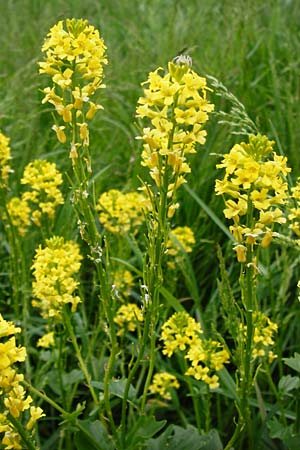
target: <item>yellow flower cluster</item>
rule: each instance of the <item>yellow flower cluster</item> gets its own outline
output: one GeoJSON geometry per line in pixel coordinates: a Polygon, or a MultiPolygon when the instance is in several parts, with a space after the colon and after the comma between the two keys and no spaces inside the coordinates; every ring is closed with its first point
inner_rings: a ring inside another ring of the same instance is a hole
{"type": "Polygon", "coordinates": [[[61,173],[57,169],[56,164],[45,160],[36,160],[31,162],[25,167],[22,179],[21,180],[21,184],[27,185],[30,189],[22,194],[22,201],[33,205],[33,210],[31,216],[32,220],[37,226],[41,226],[41,219],[43,215],[47,216],[51,221],[54,218],[55,210],[57,206],[64,203],[62,194],[58,188],[63,182],[61,173]]]}
{"type": "Polygon", "coordinates": [[[185,182],[185,174],[190,172],[190,168],[185,156],[195,152],[196,143],[204,144],[206,137],[206,131],[202,129],[208,118],[208,114],[213,110],[213,106],[206,98],[207,87],[205,78],[201,77],[190,68],[186,60],[178,60],[169,64],[167,74],[162,73],[163,69],[159,68],[150,74],[148,79],[144,84],[144,96],[139,98],[136,113],[137,117],[149,119],[151,125],[143,130],[143,135],[139,138],[143,140],[142,165],[150,169],[150,174],[157,186],[167,190],[170,198],[180,185],[185,182]],[[168,174],[168,186],[165,186],[165,174],[168,174]]]}
{"type": "Polygon", "coordinates": [[[0,188],[4,188],[7,187],[8,181],[8,176],[12,171],[9,162],[11,158],[11,152],[9,144],[10,140],[10,139],[0,132],[0,188]]]}
{"type": "Polygon", "coordinates": [[[112,233],[117,233],[124,234],[129,232],[136,233],[141,225],[144,221],[144,212],[148,207],[149,203],[144,195],[136,192],[123,193],[115,189],[111,189],[100,196],[97,207],[100,222],[106,229],[112,233]]]}
{"type": "MultiPolygon", "coordinates": [[[[62,143],[66,142],[65,125],[69,126],[74,129],[74,125],[77,124],[78,135],[75,140],[82,145],[88,145],[89,139],[88,120],[92,119],[96,112],[103,107],[91,100],[98,89],[106,87],[102,84],[103,76],[103,65],[108,63],[105,55],[106,47],[97,30],[84,19],[66,19],[66,22],[60,21],[50,29],[42,49],[45,54],[45,61],[39,63],[40,68],[39,72],[52,76],[53,86],[43,89],[45,96],[42,103],[48,102],[54,106],[59,120],[53,127],[58,139],[62,143]]],[[[70,150],[73,158],[76,154],[76,148],[70,150]]]]}
{"type": "Polygon", "coordinates": [[[135,303],[130,303],[125,305],[121,305],[116,314],[114,321],[121,329],[116,333],[120,336],[124,335],[125,331],[134,332],[137,327],[139,322],[143,322],[144,320],[143,315],[141,310],[135,303]]]}
{"type": "Polygon", "coordinates": [[[31,223],[30,217],[31,215],[31,210],[26,200],[22,198],[16,197],[12,197],[7,203],[7,209],[11,222],[21,236],[25,235],[31,223]]]}
{"type": "Polygon", "coordinates": [[[183,249],[187,253],[192,252],[193,245],[195,244],[195,239],[194,234],[190,227],[186,226],[181,227],[179,226],[173,229],[172,229],[170,233],[170,237],[167,243],[167,254],[175,257],[178,256],[183,249]]]}
{"type": "Polygon", "coordinates": [[[63,197],[58,187],[63,182],[61,173],[57,169],[55,164],[44,160],[36,160],[31,162],[26,166],[20,183],[29,187],[23,193],[21,197],[12,197],[7,203],[7,210],[10,220],[7,225],[13,224],[21,236],[25,235],[32,221],[37,226],[41,227],[43,217],[53,221],[55,210],[57,206],[64,203],[63,197]]]}
{"type": "Polygon", "coordinates": [[[290,227],[295,234],[299,237],[300,237],[300,206],[299,208],[300,202],[300,178],[298,178],[294,187],[291,188],[291,195],[293,204],[294,205],[289,208],[288,213],[288,219],[290,223],[289,227],[290,227]]]}
{"type": "Polygon", "coordinates": [[[225,177],[221,180],[216,180],[216,195],[223,195],[225,199],[225,205],[224,214],[227,219],[232,219],[234,223],[230,228],[238,244],[235,248],[239,262],[246,262],[246,249],[244,244],[254,244],[259,243],[262,247],[266,247],[270,244],[273,235],[272,231],[275,223],[281,224],[287,222],[280,207],[286,203],[288,187],[285,177],[291,169],[287,167],[287,158],[276,154],[273,150],[274,141],[269,141],[266,136],[256,135],[251,135],[248,143],[236,144],[217,166],[217,168],[225,168],[225,177]]]}
{"type": "Polygon", "coordinates": [[[31,431],[38,419],[45,415],[40,407],[30,406],[32,402],[32,398],[26,394],[26,392],[21,383],[24,378],[22,374],[18,373],[14,367],[15,363],[24,361],[26,357],[26,349],[16,345],[16,339],[14,335],[22,330],[16,326],[11,322],[6,321],[0,313],[0,394],[2,398],[0,413],[0,433],[4,433],[2,440],[2,445],[5,450],[14,449],[23,449],[21,437],[10,421],[9,414],[16,419],[21,419],[23,412],[29,409],[30,416],[26,424],[26,430],[31,431]]]}
{"type": "Polygon", "coordinates": [[[203,332],[200,325],[187,313],[183,312],[177,312],[171,316],[168,320],[162,327],[162,331],[161,338],[164,343],[163,353],[169,357],[174,353],[180,351],[185,352],[185,358],[190,361],[190,365],[185,374],[189,376],[193,376],[195,379],[204,381],[212,389],[219,387],[219,379],[217,375],[211,372],[219,371],[224,365],[229,362],[229,354],[219,342],[209,339],[205,339],[201,336],[203,332]]]}
{"type": "Polygon", "coordinates": [[[61,237],[55,236],[45,241],[47,245],[43,248],[39,245],[35,255],[32,267],[33,271],[33,275],[35,279],[32,286],[35,299],[31,302],[34,307],[40,308],[42,317],[46,319],[54,318],[60,320],[62,311],[64,305],[70,304],[72,312],[75,312],[78,304],[80,300],[79,296],[74,294],[79,283],[73,277],[79,272],[82,257],[79,252],[79,246],[73,241],[66,241],[61,237]]]}
{"type": "Polygon", "coordinates": [[[151,394],[157,394],[161,397],[166,400],[171,400],[171,390],[175,388],[176,390],[180,387],[179,383],[175,376],[167,372],[163,372],[159,373],[156,373],[153,378],[152,384],[149,386],[149,390],[151,394]]]}
{"type": "MultiPolygon", "coordinates": [[[[266,315],[261,312],[257,311],[253,313],[253,330],[254,328],[253,343],[252,354],[253,358],[266,358],[270,364],[276,356],[270,349],[275,343],[273,338],[275,333],[279,330],[277,324],[273,323],[266,315]]],[[[245,325],[242,327],[243,329],[246,337],[247,330],[247,326],[245,325]]]]}

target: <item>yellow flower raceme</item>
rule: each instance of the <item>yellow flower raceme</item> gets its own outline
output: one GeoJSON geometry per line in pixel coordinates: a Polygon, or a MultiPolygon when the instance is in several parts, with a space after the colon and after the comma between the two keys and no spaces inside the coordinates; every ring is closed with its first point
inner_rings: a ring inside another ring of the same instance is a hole
{"type": "Polygon", "coordinates": [[[8,176],[12,171],[9,162],[11,158],[11,151],[9,143],[10,143],[10,139],[0,132],[0,188],[2,188],[7,187],[8,183],[8,176]]]}
{"type": "Polygon", "coordinates": [[[7,210],[11,221],[14,226],[17,230],[20,235],[23,236],[25,235],[31,223],[30,218],[31,210],[26,199],[14,197],[8,201],[7,206],[7,210]]]}
{"type": "Polygon", "coordinates": [[[74,278],[79,271],[82,258],[79,252],[79,247],[75,242],[69,241],[65,242],[63,238],[55,236],[50,239],[46,240],[46,245],[43,249],[41,245],[36,251],[32,267],[33,271],[34,281],[32,286],[34,298],[31,305],[40,308],[42,316],[46,319],[53,318],[59,320],[61,316],[63,305],[70,304],[73,312],[75,311],[80,300],[79,296],[74,294],[79,283],[74,278]]]}
{"type": "Polygon", "coordinates": [[[116,189],[112,189],[104,193],[100,196],[97,208],[99,215],[99,219],[101,223],[106,229],[112,233],[119,233],[124,234],[129,232],[136,233],[141,225],[144,221],[144,213],[148,206],[149,202],[144,195],[136,192],[123,193],[116,189]]]}
{"type": "Polygon", "coordinates": [[[121,328],[117,334],[120,336],[122,336],[126,330],[130,332],[134,332],[137,327],[139,322],[143,322],[144,318],[141,309],[137,305],[133,303],[128,303],[130,304],[120,306],[113,321],[121,328]]]}
{"type": "Polygon", "coordinates": [[[219,379],[215,372],[219,371],[224,365],[229,362],[229,354],[220,343],[211,339],[205,339],[202,335],[202,330],[200,326],[188,313],[182,312],[177,312],[171,316],[168,320],[162,327],[161,339],[164,343],[163,353],[169,357],[174,353],[180,351],[185,353],[185,358],[191,363],[185,374],[191,376],[198,380],[202,380],[209,385],[210,389],[216,389],[219,385],[219,379]]]}
{"type": "Polygon", "coordinates": [[[26,349],[16,345],[16,340],[15,335],[22,330],[11,322],[6,321],[0,313],[0,393],[3,399],[0,406],[0,433],[4,433],[1,442],[5,449],[18,448],[22,449],[21,441],[21,437],[10,422],[8,414],[19,420],[23,419],[23,412],[29,409],[30,416],[26,425],[27,430],[31,430],[38,419],[44,415],[42,409],[31,406],[32,400],[31,396],[28,396],[21,383],[23,379],[23,374],[18,373],[15,367],[16,363],[25,361],[26,355],[26,349]]]}
{"type": "Polygon", "coordinates": [[[92,100],[98,89],[106,87],[102,84],[103,76],[103,67],[107,62],[105,53],[106,47],[98,31],[84,19],[66,19],[66,21],[60,21],[50,29],[42,49],[45,54],[45,60],[39,63],[40,73],[49,75],[52,79],[53,86],[44,88],[44,95],[43,103],[48,102],[54,106],[57,114],[57,122],[53,127],[59,141],[64,144],[67,139],[65,132],[66,127],[73,129],[75,122],[79,127],[80,131],[76,137],[76,141],[81,145],[88,145],[88,125],[86,120],[91,120],[95,114],[102,106],[92,100]]]}
{"type": "Polygon", "coordinates": [[[170,234],[170,238],[167,243],[167,251],[169,255],[176,256],[180,254],[181,248],[187,253],[190,253],[192,250],[192,246],[196,243],[195,239],[194,234],[190,227],[186,226],[181,227],[177,227],[171,230],[170,234]]]}
{"type": "Polygon", "coordinates": [[[152,394],[157,394],[161,397],[166,400],[171,400],[171,390],[174,389],[178,389],[180,386],[175,376],[167,372],[162,372],[160,373],[156,373],[153,378],[152,383],[149,387],[149,392],[152,394]]]}
{"type": "MultiPolygon", "coordinates": [[[[274,339],[274,335],[278,330],[278,326],[273,322],[264,314],[261,312],[255,311],[253,314],[253,324],[254,332],[252,348],[252,355],[254,359],[259,358],[263,358],[267,359],[270,364],[276,356],[271,349],[275,344],[274,339]]],[[[240,326],[244,331],[245,337],[247,332],[247,326],[240,326]]]]}
{"type": "Polygon", "coordinates": [[[150,170],[150,174],[157,186],[167,190],[170,197],[185,180],[185,174],[190,172],[190,168],[185,156],[195,152],[196,143],[205,144],[206,132],[203,128],[208,119],[209,113],[213,110],[213,106],[206,98],[207,87],[205,78],[201,77],[194,72],[185,61],[178,61],[169,63],[168,72],[164,74],[162,67],[150,73],[148,79],[144,84],[144,96],[137,100],[139,104],[136,111],[137,117],[148,119],[149,126],[143,129],[143,135],[138,138],[143,140],[142,164],[150,170]],[[168,176],[168,186],[164,186],[166,173],[168,176]]]}
{"type": "Polygon", "coordinates": [[[223,196],[225,201],[224,216],[234,222],[230,229],[239,245],[235,247],[239,261],[243,262],[244,258],[241,245],[259,243],[263,248],[271,243],[274,224],[281,224],[286,222],[282,209],[287,199],[288,187],[285,177],[292,170],[287,167],[287,161],[286,157],[276,155],[273,151],[273,142],[268,140],[264,135],[249,136],[249,142],[234,145],[230,152],[225,155],[221,163],[216,167],[225,169],[225,174],[223,180],[216,180],[216,193],[223,196]]]}
{"type": "Polygon", "coordinates": [[[61,174],[58,170],[55,164],[45,160],[36,160],[31,162],[25,167],[21,183],[24,185],[28,186],[29,189],[22,194],[22,202],[24,203],[31,204],[33,210],[31,216],[34,223],[38,226],[40,226],[43,215],[47,216],[51,221],[54,217],[56,207],[64,202],[62,194],[58,187],[62,184],[63,180],[61,174]]]}

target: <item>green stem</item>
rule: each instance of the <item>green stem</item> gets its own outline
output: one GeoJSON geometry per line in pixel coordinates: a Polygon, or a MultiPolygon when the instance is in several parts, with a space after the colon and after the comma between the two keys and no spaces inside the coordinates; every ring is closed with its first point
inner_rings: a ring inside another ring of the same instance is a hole
{"type": "Polygon", "coordinates": [[[38,450],[38,447],[37,447],[33,444],[32,439],[28,434],[21,423],[14,417],[10,414],[8,414],[8,418],[11,423],[20,436],[27,450],[38,450]]]}
{"type": "Polygon", "coordinates": [[[83,360],[79,346],[74,331],[68,312],[64,308],[63,315],[64,325],[65,325],[72,342],[80,367],[83,373],[86,380],[87,385],[93,399],[96,405],[99,405],[99,400],[93,387],[91,384],[91,377],[88,370],[84,360],[83,360]]]}

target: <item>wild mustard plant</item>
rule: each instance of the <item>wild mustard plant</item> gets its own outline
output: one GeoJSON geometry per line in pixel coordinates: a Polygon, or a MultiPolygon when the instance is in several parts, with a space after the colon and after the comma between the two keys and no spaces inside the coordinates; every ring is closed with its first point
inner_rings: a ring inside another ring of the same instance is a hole
{"type": "MultiPolygon", "coordinates": [[[[45,60],[39,63],[40,67],[40,73],[49,75],[52,80],[51,86],[45,87],[43,103],[48,102],[54,106],[55,110],[53,129],[56,133],[59,142],[69,147],[69,156],[72,162],[73,176],[70,180],[73,196],[72,200],[77,218],[77,223],[81,237],[89,246],[89,259],[94,262],[99,289],[99,300],[97,306],[97,312],[93,315],[94,329],[92,338],[95,343],[102,330],[104,315],[108,325],[107,329],[110,341],[109,360],[105,368],[104,391],[104,400],[98,398],[91,384],[91,376],[85,364],[73,329],[69,320],[66,324],[82,370],[84,374],[95,405],[104,404],[112,431],[117,441],[117,433],[109,397],[109,383],[111,379],[118,350],[118,345],[114,320],[114,305],[108,270],[109,264],[109,257],[107,252],[103,256],[102,243],[102,236],[97,227],[94,192],[92,188],[91,175],[92,170],[90,154],[89,123],[102,107],[96,98],[97,92],[104,87],[103,80],[103,68],[107,61],[105,53],[106,47],[102,38],[97,30],[85,20],[79,19],[67,19],[54,25],[48,34],[42,49],[45,54],[45,60]]],[[[100,417],[104,414],[104,410],[99,410],[100,417]]]]}
{"type": "Polygon", "coordinates": [[[37,449],[34,437],[34,426],[37,420],[46,415],[41,408],[32,405],[33,399],[26,392],[22,384],[24,378],[23,374],[18,372],[16,368],[16,363],[25,361],[26,355],[26,351],[25,347],[17,346],[15,335],[21,332],[21,328],[17,327],[11,322],[6,321],[0,313],[0,391],[2,398],[0,409],[0,433],[3,434],[1,442],[5,450],[26,448],[32,450],[37,449]],[[24,414],[28,409],[29,415],[24,414]]]}
{"type": "MultiPolygon", "coordinates": [[[[234,222],[229,228],[237,242],[234,248],[238,261],[241,265],[240,285],[241,289],[241,302],[238,309],[240,311],[242,324],[240,328],[244,332],[237,334],[237,363],[239,375],[238,392],[240,397],[239,412],[239,420],[234,434],[226,448],[230,448],[240,435],[245,426],[249,428],[251,423],[249,401],[254,379],[258,357],[270,357],[270,362],[275,356],[267,350],[268,345],[273,345],[273,334],[277,329],[277,325],[272,323],[270,319],[260,311],[256,296],[256,286],[257,282],[259,249],[268,247],[272,241],[276,227],[286,223],[284,209],[288,196],[288,184],[285,178],[291,169],[287,165],[287,158],[276,154],[273,149],[274,142],[268,140],[266,136],[256,135],[249,135],[249,142],[243,142],[234,146],[217,167],[226,170],[223,179],[216,181],[216,193],[223,196],[225,204],[224,216],[234,222]]],[[[249,430],[249,437],[253,433],[249,430]]]]}
{"type": "Polygon", "coordinates": [[[165,263],[165,254],[169,237],[169,222],[179,205],[176,199],[176,191],[185,181],[185,175],[191,171],[187,158],[189,154],[196,152],[196,145],[205,143],[206,132],[204,126],[214,106],[206,98],[207,87],[205,78],[201,77],[192,70],[190,58],[181,57],[169,63],[166,74],[161,67],[149,74],[148,80],[143,83],[144,93],[139,99],[136,111],[136,116],[146,122],[146,126],[141,126],[142,130],[141,135],[137,138],[143,141],[142,163],[149,171],[151,183],[143,179],[142,190],[148,195],[151,206],[146,215],[147,235],[147,254],[144,262],[142,300],[145,317],[142,339],[136,360],[128,375],[123,401],[122,412],[122,441],[124,446],[126,438],[126,417],[127,399],[130,385],[144,357],[146,346],[150,345],[149,365],[141,402],[141,412],[145,409],[146,398],[153,374],[155,360],[156,328],[159,316],[160,292],[163,282],[163,267],[165,263]]]}

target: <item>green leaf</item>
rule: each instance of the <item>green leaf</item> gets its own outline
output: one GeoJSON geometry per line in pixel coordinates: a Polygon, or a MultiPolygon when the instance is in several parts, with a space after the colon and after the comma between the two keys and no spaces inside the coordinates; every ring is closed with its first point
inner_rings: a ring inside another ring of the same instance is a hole
{"type": "Polygon", "coordinates": [[[84,376],[81,370],[79,369],[73,369],[72,371],[68,373],[64,373],[62,377],[64,386],[69,386],[77,382],[80,382],[84,380],[84,376]]]}
{"type": "Polygon", "coordinates": [[[288,366],[290,367],[296,371],[300,373],[300,354],[295,352],[293,357],[289,358],[283,358],[284,363],[288,366]]]}
{"type": "Polygon", "coordinates": [[[107,432],[102,424],[99,420],[93,422],[87,421],[78,421],[76,425],[80,428],[74,437],[76,447],[76,450],[114,450],[115,448],[107,432]]]}
{"type": "Polygon", "coordinates": [[[216,430],[211,430],[209,433],[200,435],[197,429],[193,426],[189,425],[185,428],[171,424],[157,439],[150,439],[147,443],[147,450],[160,450],[166,448],[181,450],[222,450],[223,446],[218,433],[216,430]]]}
{"type": "Polygon", "coordinates": [[[126,443],[128,448],[134,447],[137,443],[144,442],[152,437],[159,431],[164,427],[167,421],[166,420],[158,421],[152,416],[140,416],[136,421],[130,433],[128,434],[126,443]]]}
{"type": "Polygon", "coordinates": [[[218,370],[218,375],[221,381],[221,385],[222,387],[217,391],[228,397],[234,399],[239,405],[240,401],[240,400],[238,395],[236,391],[236,386],[234,381],[229,373],[225,367],[222,367],[224,368],[219,371],[218,370]]]}
{"type": "MultiPolygon", "coordinates": [[[[126,387],[127,379],[123,378],[121,379],[111,380],[109,384],[109,393],[123,399],[124,395],[125,387],[126,387]]],[[[132,401],[136,399],[137,394],[136,393],[136,389],[132,386],[134,385],[130,385],[128,393],[128,400],[132,401]]]]}
{"type": "Polygon", "coordinates": [[[283,440],[291,435],[291,430],[287,427],[279,422],[276,418],[274,418],[267,422],[268,430],[269,428],[270,437],[274,439],[279,439],[283,440]]]}
{"type": "Polygon", "coordinates": [[[288,376],[284,376],[280,379],[279,384],[278,386],[280,391],[284,394],[286,394],[291,391],[300,387],[300,378],[296,376],[294,377],[290,375],[286,375],[288,376]]]}
{"type": "MultiPolygon", "coordinates": [[[[125,388],[127,381],[126,377],[125,378],[112,380],[109,383],[109,393],[122,399],[123,399],[124,395],[125,388]]],[[[136,390],[133,385],[130,385],[128,393],[128,401],[129,401],[133,402],[136,398],[137,394],[136,395],[136,390]]],[[[102,382],[92,381],[92,386],[101,391],[103,391],[104,387],[104,383],[102,382]]]]}
{"type": "Polygon", "coordinates": [[[181,303],[165,288],[163,287],[161,287],[159,291],[168,302],[171,307],[177,312],[184,312],[185,310],[181,303]]]}

